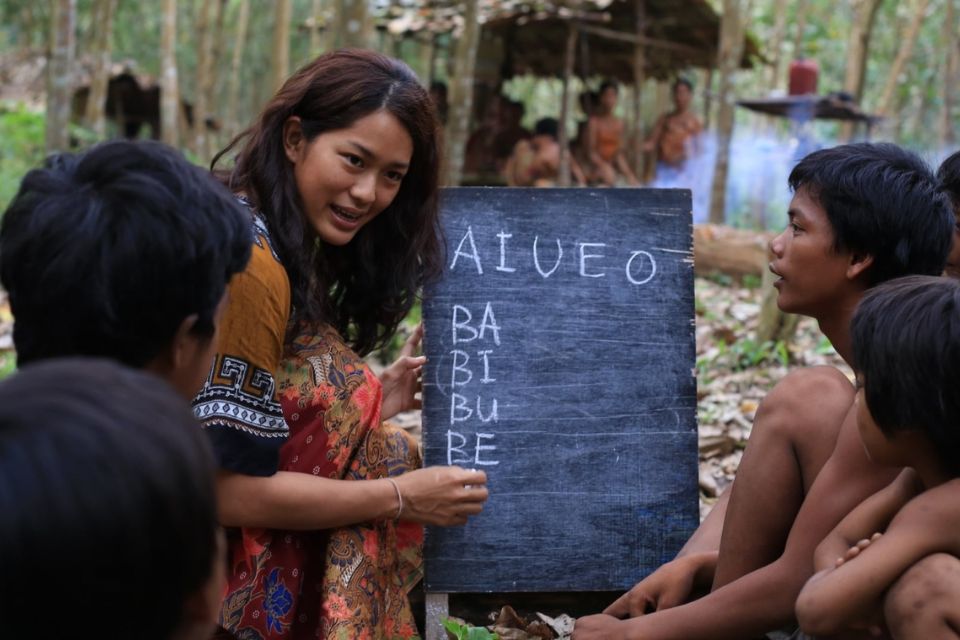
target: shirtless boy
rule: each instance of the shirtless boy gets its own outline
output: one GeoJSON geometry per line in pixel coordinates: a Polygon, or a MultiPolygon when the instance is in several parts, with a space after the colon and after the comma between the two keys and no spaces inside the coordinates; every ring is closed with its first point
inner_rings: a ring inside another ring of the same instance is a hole
{"type": "Polygon", "coordinates": [[[638,181],[627,161],[623,149],[624,124],[614,113],[618,97],[618,86],[611,81],[606,81],[600,86],[599,103],[587,122],[587,147],[593,170],[592,180],[603,186],[616,186],[619,173],[629,185],[639,185],[638,181]]]}
{"type": "Polygon", "coordinates": [[[690,109],[692,98],[692,84],[683,77],[675,81],[672,89],[674,105],[674,110],[661,116],[655,124],[651,134],[644,144],[644,152],[656,152],[657,162],[657,178],[662,179],[682,171],[688,158],[697,152],[698,136],[702,133],[703,125],[697,117],[690,109]]]}
{"type": "Polygon", "coordinates": [[[911,276],[880,285],[867,294],[855,313],[851,327],[854,362],[858,377],[857,424],[867,456],[877,464],[903,469],[895,481],[859,505],[819,544],[815,556],[816,573],[806,584],[795,607],[802,631],[819,636],[846,634],[852,630],[871,629],[878,634],[888,625],[893,638],[954,639],[960,637],[960,610],[955,604],[938,609],[934,601],[919,597],[898,603],[895,587],[902,575],[920,562],[944,560],[953,566],[953,580],[945,580],[941,587],[951,587],[955,598],[960,587],[957,558],[960,553],[960,417],[960,396],[956,392],[960,377],[960,282],[950,278],[911,276]]]}
{"type": "MultiPolygon", "coordinates": [[[[854,388],[842,373],[828,366],[796,370],[778,383],[761,404],[736,480],[675,559],[646,578],[600,615],[579,619],[574,639],[610,638],[680,639],[753,637],[794,623],[794,604],[802,586],[813,573],[814,549],[841,519],[866,498],[890,483],[898,472],[871,462],[864,452],[857,429],[854,388]],[[706,596],[690,601],[697,590],[710,590],[706,596]]],[[[843,359],[852,360],[849,323],[857,304],[871,286],[909,274],[940,275],[950,248],[954,219],[948,202],[929,168],[913,154],[888,144],[853,144],[813,152],[796,166],[788,179],[793,192],[787,229],[771,241],[779,308],[814,317],[843,359]]]]}

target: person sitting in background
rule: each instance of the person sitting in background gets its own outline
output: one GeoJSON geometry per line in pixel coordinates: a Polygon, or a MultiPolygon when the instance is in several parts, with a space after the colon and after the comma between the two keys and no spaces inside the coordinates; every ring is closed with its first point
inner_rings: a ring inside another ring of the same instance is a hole
{"type": "Polygon", "coordinates": [[[492,145],[496,170],[502,174],[505,166],[517,143],[522,140],[528,140],[531,136],[531,132],[522,126],[522,122],[525,112],[523,103],[506,99],[500,112],[501,116],[501,121],[499,129],[494,138],[492,145]]]}
{"type": "MultiPolygon", "coordinates": [[[[203,640],[213,632],[225,581],[225,540],[217,523],[213,455],[186,402],[173,387],[151,375],[107,360],[53,359],[29,365],[0,384],[0,582],[0,616],[4,637],[36,640],[93,637],[103,640],[203,640]]],[[[57,316],[65,326],[73,319],[62,314],[57,316]]]]}
{"type": "Polygon", "coordinates": [[[698,138],[703,129],[702,122],[689,110],[692,99],[692,84],[686,78],[679,78],[674,82],[672,90],[674,105],[674,111],[661,115],[643,146],[644,152],[656,152],[658,182],[675,182],[681,175],[689,158],[698,152],[698,138]]]}
{"type": "Polygon", "coordinates": [[[599,92],[599,103],[589,118],[587,128],[587,147],[592,169],[589,180],[603,186],[615,186],[620,180],[624,180],[630,185],[639,185],[638,181],[627,161],[623,149],[624,124],[614,113],[618,98],[618,86],[611,81],[605,81],[601,86],[599,92]]]}
{"type": "Polygon", "coordinates": [[[434,81],[430,83],[429,94],[430,98],[433,103],[437,113],[437,116],[441,126],[446,126],[449,106],[448,99],[448,88],[445,82],[439,81],[434,81]]]}
{"type": "MultiPolygon", "coordinates": [[[[517,143],[504,169],[504,175],[509,186],[523,186],[546,187],[556,186],[558,182],[561,158],[561,149],[557,140],[558,124],[554,118],[543,118],[536,123],[533,137],[529,140],[522,140],[517,143]]],[[[575,159],[570,156],[570,170],[577,185],[586,185],[585,177],[575,159]]]]}
{"type": "Polygon", "coordinates": [[[492,95],[486,104],[480,123],[471,133],[465,146],[464,165],[464,172],[478,176],[486,176],[497,171],[494,148],[494,141],[502,127],[502,111],[506,109],[506,98],[501,95],[492,95]]]}

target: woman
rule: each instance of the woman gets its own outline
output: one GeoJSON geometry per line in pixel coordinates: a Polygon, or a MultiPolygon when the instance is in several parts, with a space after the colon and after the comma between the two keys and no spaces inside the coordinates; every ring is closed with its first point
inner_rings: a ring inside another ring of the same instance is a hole
{"type": "Polygon", "coordinates": [[[231,529],[228,584],[220,624],[238,637],[405,638],[416,634],[406,594],[419,577],[422,524],[452,526],[479,512],[487,495],[484,474],[448,466],[416,470],[419,454],[402,432],[385,428],[380,421],[417,404],[418,374],[425,359],[412,357],[421,333],[409,339],[401,358],[378,380],[359,358],[390,338],[411,306],[424,279],[439,273],[441,243],[436,199],[438,166],[435,111],[426,92],[405,64],[369,51],[346,50],[324,55],[291,76],[252,125],[213,160],[239,147],[234,167],[222,177],[252,209],[256,239],[249,267],[231,283],[218,353],[205,388],[195,399],[195,408],[213,442],[221,468],[218,480],[221,522],[231,529]]]}

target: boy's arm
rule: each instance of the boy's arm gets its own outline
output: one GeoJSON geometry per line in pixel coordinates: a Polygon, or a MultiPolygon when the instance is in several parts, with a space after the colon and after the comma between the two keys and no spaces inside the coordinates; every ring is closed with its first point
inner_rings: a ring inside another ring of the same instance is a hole
{"type": "Polygon", "coordinates": [[[650,134],[645,140],[643,144],[643,151],[648,152],[655,151],[663,130],[667,115],[663,114],[657,120],[650,134]]]}
{"type": "Polygon", "coordinates": [[[632,169],[626,159],[624,152],[620,150],[615,158],[615,162],[619,171],[624,175],[630,185],[638,185],[639,182],[632,169]]]}
{"type": "Polygon", "coordinates": [[[857,624],[865,613],[879,606],[884,593],[904,571],[923,558],[934,553],[944,552],[956,555],[960,550],[960,541],[956,533],[960,524],[960,500],[957,492],[960,487],[960,480],[954,480],[920,495],[909,501],[893,520],[885,533],[873,542],[855,558],[834,569],[828,569],[814,577],[803,590],[797,604],[797,613],[804,631],[818,635],[832,634],[857,624]]]}
{"type": "Polygon", "coordinates": [[[677,606],[691,599],[698,584],[708,588],[713,580],[722,529],[731,487],[725,491],[700,525],[673,560],[663,565],[641,581],[605,609],[603,613],[617,618],[634,617],[677,606]]]}
{"type": "Polygon", "coordinates": [[[850,411],[842,426],[835,448],[806,497],[789,535],[784,552],[777,560],[726,585],[691,603],[618,623],[626,638],[695,640],[699,638],[706,640],[749,637],[775,629],[793,620],[796,598],[807,579],[813,574],[813,550],[837,523],[863,500],[891,482],[896,472],[877,467],[866,457],[856,425],[856,411],[850,411]]]}
{"type": "Polygon", "coordinates": [[[835,568],[838,559],[842,557],[861,540],[868,539],[875,533],[884,531],[894,517],[907,502],[919,492],[916,475],[912,469],[904,469],[894,482],[867,499],[843,519],[818,546],[814,558],[814,570],[819,571],[835,568]]]}

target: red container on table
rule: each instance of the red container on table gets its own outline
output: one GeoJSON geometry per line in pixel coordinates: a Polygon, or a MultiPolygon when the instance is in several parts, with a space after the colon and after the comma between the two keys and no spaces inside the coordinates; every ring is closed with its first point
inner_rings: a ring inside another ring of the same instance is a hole
{"type": "Polygon", "coordinates": [[[794,95],[815,94],[817,90],[818,66],[815,61],[807,59],[799,59],[791,62],[789,69],[789,76],[788,91],[789,95],[794,95]]]}

